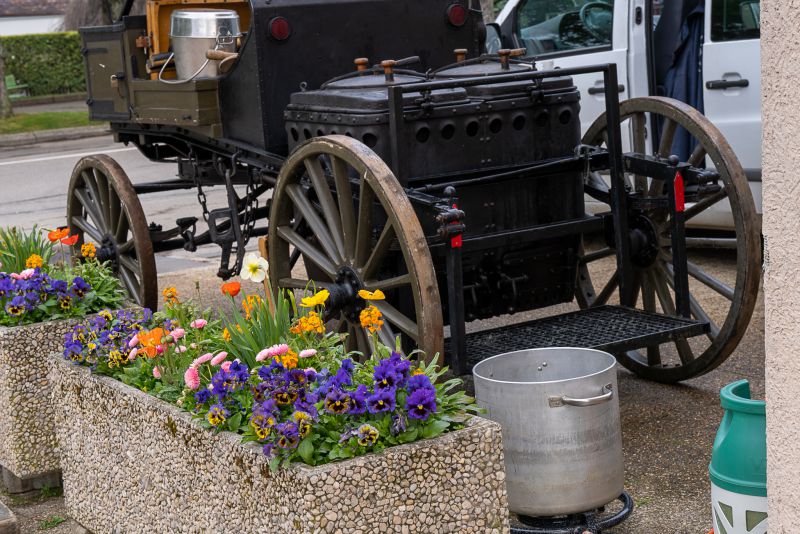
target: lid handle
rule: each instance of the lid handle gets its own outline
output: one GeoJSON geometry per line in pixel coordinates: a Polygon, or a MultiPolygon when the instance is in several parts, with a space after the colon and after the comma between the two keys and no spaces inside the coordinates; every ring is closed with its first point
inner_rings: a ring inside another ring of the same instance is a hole
{"type": "Polygon", "coordinates": [[[365,58],[361,57],[363,58],[355,58],[354,63],[358,72],[366,71],[368,69],[369,65],[369,58],[365,58]]]}
{"type": "Polygon", "coordinates": [[[465,61],[467,56],[468,50],[463,48],[453,50],[456,57],[456,63],[460,63],[465,61]]]}
{"type": "Polygon", "coordinates": [[[394,68],[397,64],[397,61],[393,60],[383,60],[380,64],[384,71],[386,81],[390,82],[394,81],[394,68]]]}

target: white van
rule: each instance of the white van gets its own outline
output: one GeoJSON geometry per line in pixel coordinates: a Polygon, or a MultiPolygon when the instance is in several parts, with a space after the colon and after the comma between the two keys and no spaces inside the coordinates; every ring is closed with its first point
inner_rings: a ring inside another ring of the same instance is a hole
{"type": "MultiPolygon", "coordinates": [[[[508,0],[494,24],[488,28],[487,46],[490,50],[500,48],[525,48],[540,68],[567,67],[614,62],[618,66],[620,100],[641,96],[660,95],[678,98],[702,111],[721,131],[733,148],[746,172],[758,211],[761,214],[761,194],[760,35],[760,5],[758,0],[508,0]],[[696,91],[670,91],[676,86],[696,86],[696,91]]],[[[604,110],[603,83],[598,74],[588,74],[574,77],[582,96],[581,119],[585,130],[604,110]]]]}

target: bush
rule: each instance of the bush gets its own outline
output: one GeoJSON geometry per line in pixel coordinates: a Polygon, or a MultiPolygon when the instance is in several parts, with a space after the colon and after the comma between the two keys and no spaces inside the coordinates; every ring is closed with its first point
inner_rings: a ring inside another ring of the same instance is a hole
{"type": "Polygon", "coordinates": [[[59,33],[20,35],[0,37],[0,41],[5,51],[5,60],[6,74],[13,74],[18,83],[28,85],[29,92],[32,96],[85,91],[85,78],[80,38],[78,32],[63,32],[59,33]]]}

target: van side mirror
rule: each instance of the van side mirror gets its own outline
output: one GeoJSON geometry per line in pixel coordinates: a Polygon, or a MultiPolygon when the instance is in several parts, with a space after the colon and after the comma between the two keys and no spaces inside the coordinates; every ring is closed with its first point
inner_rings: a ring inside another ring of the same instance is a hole
{"type": "Polygon", "coordinates": [[[488,54],[496,54],[499,49],[503,48],[502,44],[501,29],[497,23],[486,23],[486,29],[485,52],[488,54]]]}

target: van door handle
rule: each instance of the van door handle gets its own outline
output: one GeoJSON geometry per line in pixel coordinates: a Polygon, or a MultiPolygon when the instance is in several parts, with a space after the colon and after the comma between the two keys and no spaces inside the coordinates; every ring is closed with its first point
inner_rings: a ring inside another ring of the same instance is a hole
{"type": "MultiPolygon", "coordinates": [[[[605,86],[591,86],[587,91],[589,95],[601,94],[605,92],[605,86]]],[[[625,91],[625,86],[622,84],[618,84],[618,92],[621,93],[625,91]]]]}
{"type": "Polygon", "coordinates": [[[737,80],[714,80],[706,82],[706,88],[710,90],[721,90],[729,88],[733,88],[737,87],[742,88],[749,86],[749,79],[739,79],[737,80]]]}

